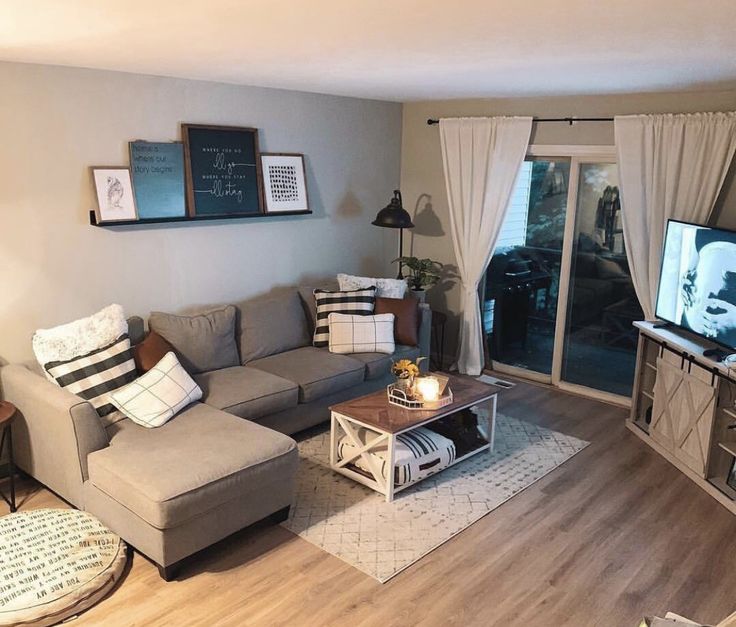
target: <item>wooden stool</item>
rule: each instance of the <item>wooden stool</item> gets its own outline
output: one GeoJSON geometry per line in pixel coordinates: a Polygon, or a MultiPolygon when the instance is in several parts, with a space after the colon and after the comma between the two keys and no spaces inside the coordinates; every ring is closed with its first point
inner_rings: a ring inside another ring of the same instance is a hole
{"type": "Polygon", "coordinates": [[[0,438],[0,457],[1,459],[5,445],[6,439],[8,443],[8,451],[10,486],[10,496],[9,500],[1,491],[0,495],[9,505],[11,514],[16,511],[15,487],[15,470],[12,440],[12,423],[16,415],[16,408],[12,403],[5,401],[0,401],[0,427],[2,430],[2,435],[0,438]]]}

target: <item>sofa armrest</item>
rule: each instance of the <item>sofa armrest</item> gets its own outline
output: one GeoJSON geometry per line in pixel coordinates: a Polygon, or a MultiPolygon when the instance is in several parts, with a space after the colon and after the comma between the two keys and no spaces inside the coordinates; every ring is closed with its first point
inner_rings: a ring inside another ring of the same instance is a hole
{"type": "Polygon", "coordinates": [[[15,405],[19,413],[13,425],[14,434],[14,452],[19,467],[78,507],[83,507],[82,484],[88,478],[87,465],[87,454],[105,447],[109,444],[109,440],[96,411],[90,403],[67,391],[21,365],[12,364],[0,369],[0,376],[4,398],[15,405]]]}
{"type": "MultiPolygon", "coordinates": [[[[420,303],[420,325],[418,335],[418,345],[420,349],[420,355],[429,358],[431,347],[431,330],[432,312],[429,305],[425,303],[420,303]]],[[[422,363],[423,370],[427,369],[429,365],[428,360],[422,363]]]]}

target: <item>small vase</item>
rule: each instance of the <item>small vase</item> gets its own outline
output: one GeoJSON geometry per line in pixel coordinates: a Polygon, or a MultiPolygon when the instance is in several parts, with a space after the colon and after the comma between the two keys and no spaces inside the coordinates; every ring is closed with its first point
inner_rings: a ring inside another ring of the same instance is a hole
{"type": "Polygon", "coordinates": [[[399,389],[406,394],[407,398],[411,398],[414,384],[413,377],[406,378],[397,378],[396,384],[398,389],[399,389]]]}

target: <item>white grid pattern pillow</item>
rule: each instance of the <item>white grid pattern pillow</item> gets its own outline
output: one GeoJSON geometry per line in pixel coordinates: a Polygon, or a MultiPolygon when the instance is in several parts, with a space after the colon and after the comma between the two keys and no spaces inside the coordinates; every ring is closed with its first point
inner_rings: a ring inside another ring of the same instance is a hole
{"type": "Polygon", "coordinates": [[[111,402],[124,414],[134,422],[145,427],[152,428],[161,426],[186,406],[202,397],[202,391],[181,365],[173,352],[168,352],[152,369],[131,383],[109,395],[111,402]]]}
{"type": "Polygon", "coordinates": [[[393,353],[395,349],[394,332],[394,314],[390,313],[366,316],[331,313],[328,318],[329,328],[329,352],[342,354],[361,353],[393,353]]]}
{"type": "Polygon", "coordinates": [[[313,343],[314,347],[329,347],[329,331],[328,316],[332,313],[337,313],[359,315],[369,315],[373,313],[375,306],[375,296],[376,290],[375,285],[365,289],[352,291],[334,291],[315,289],[314,294],[316,306],[316,319],[313,343]]]}

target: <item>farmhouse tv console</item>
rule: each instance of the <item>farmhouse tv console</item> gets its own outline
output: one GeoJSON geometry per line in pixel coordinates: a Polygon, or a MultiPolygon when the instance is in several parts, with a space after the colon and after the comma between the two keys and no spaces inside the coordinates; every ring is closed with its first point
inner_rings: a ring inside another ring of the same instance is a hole
{"type": "Polygon", "coordinates": [[[703,354],[707,350],[718,348],[715,344],[673,327],[650,322],[637,322],[633,324],[640,330],[630,418],[626,421],[628,428],[702,488],[732,512],[736,514],[736,491],[727,482],[736,454],[736,369],[703,354]]]}

